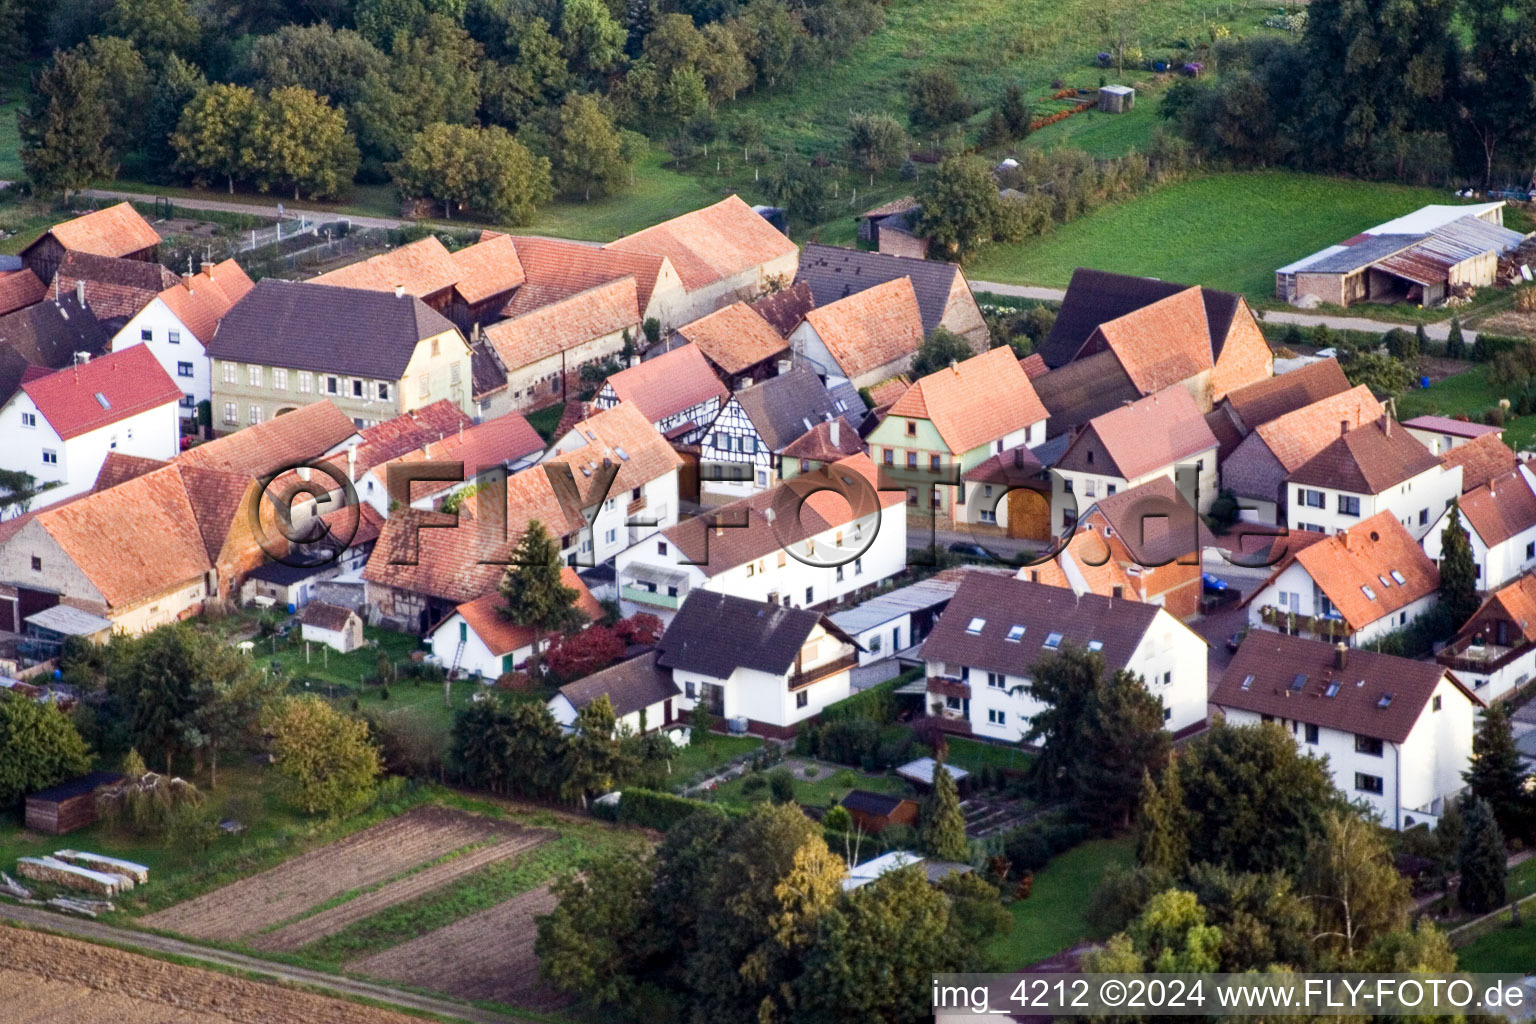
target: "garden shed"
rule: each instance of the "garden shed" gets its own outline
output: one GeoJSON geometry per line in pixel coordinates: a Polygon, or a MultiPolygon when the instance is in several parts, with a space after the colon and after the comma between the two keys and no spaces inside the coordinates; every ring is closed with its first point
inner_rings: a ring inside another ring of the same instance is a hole
{"type": "Polygon", "coordinates": [[[860,789],[853,789],[841,800],[841,806],[849,811],[855,824],[866,833],[879,834],[892,825],[916,826],[918,815],[918,804],[913,800],[893,795],[876,793],[860,789]]]}
{"type": "Polygon", "coordinates": [[[96,795],[98,791],[122,780],[122,775],[112,772],[97,771],[28,796],[25,802],[25,827],[43,833],[61,835],[89,825],[97,820],[96,795]]]}
{"type": "Polygon", "coordinates": [[[362,619],[352,609],[317,601],[310,601],[299,614],[302,640],[324,644],[343,653],[348,653],[362,646],[364,637],[362,619]]]}
{"type": "Polygon", "coordinates": [[[1135,88],[1121,85],[1106,85],[1099,88],[1097,106],[1100,111],[1110,113],[1126,113],[1133,109],[1135,101],[1135,88]]]}

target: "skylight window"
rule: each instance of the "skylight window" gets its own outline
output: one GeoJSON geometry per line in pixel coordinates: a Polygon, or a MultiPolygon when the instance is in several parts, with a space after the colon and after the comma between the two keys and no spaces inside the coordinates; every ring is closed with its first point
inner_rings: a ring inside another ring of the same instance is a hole
{"type": "Polygon", "coordinates": [[[1395,695],[1393,692],[1386,692],[1379,697],[1377,703],[1377,707],[1381,709],[1387,709],[1391,704],[1395,695]]]}
{"type": "Polygon", "coordinates": [[[1059,648],[1063,638],[1062,634],[1058,632],[1051,632],[1047,637],[1043,645],[1044,648],[1054,650],[1059,648]]]}
{"type": "Polygon", "coordinates": [[[982,632],[986,621],[984,617],[973,617],[969,622],[966,629],[967,634],[978,635],[982,632]]]}
{"type": "Polygon", "coordinates": [[[1362,584],[1360,588],[1365,596],[1371,600],[1376,600],[1377,595],[1369,585],[1362,584]]]}
{"type": "Polygon", "coordinates": [[[1294,676],[1290,686],[1291,691],[1299,692],[1304,688],[1308,678],[1306,674],[1299,673],[1294,676]]]}
{"type": "Polygon", "coordinates": [[[1089,652],[1096,652],[1101,651],[1103,647],[1103,642],[1096,640],[1090,640],[1087,648],[1089,652]]]}
{"type": "Polygon", "coordinates": [[[1386,576],[1378,574],[1378,578],[1384,589],[1390,588],[1391,584],[1390,580],[1386,576]]]}
{"type": "Polygon", "coordinates": [[[1406,581],[1402,573],[1396,570],[1392,570],[1390,574],[1393,580],[1400,585],[1405,585],[1406,581]]]}
{"type": "Polygon", "coordinates": [[[1252,685],[1255,680],[1255,675],[1251,673],[1250,674],[1246,674],[1241,683],[1241,689],[1245,691],[1251,690],[1252,685]]]}
{"type": "Polygon", "coordinates": [[[94,396],[99,405],[104,409],[111,409],[111,404],[107,397],[102,392],[96,392],[94,396]]]}
{"type": "Polygon", "coordinates": [[[1026,631],[1024,626],[1015,624],[1011,626],[1006,636],[1007,641],[1016,643],[1021,641],[1026,631]]]}
{"type": "Polygon", "coordinates": [[[1336,697],[1340,689],[1340,684],[1335,681],[1328,684],[1324,692],[1324,696],[1330,698],[1336,697]]]}

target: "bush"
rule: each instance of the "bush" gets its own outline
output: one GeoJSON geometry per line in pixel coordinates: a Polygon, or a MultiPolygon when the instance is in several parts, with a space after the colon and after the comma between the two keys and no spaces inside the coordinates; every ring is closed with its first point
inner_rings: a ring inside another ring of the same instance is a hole
{"type": "Polygon", "coordinates": [[[666,831],[690,815],[702,810],[713,813],[720,813],[720,809],[706,802],[658,791],[640,788],[629,788],[622,791],[616,820],[622,823],[666,831]]]}
{"type": "Polygon", "coordinates": [[[856,717],[829,722],[816,728],[815,748],[817,756],[843,764],[862,765],[865,758],[873,755],[880,741],[880,729],[876,723],[866,718],[856,717]]]}
{"type": "Polygon", "coordinates": [[[767,787],[768,779],[761,773],[754,772],[744,777],[742,782],[741,789],[744,795],[754,795],[767,787]]]}
{"type": "Polygon", "coordinates": [[[835,831],[847,832],[852,830],[854,824],[851,813],[843,806],[834,806],[827,811],[822,820],[824,828],[835,831]]]}
{"type": "Polygon", "coordinates": [[[792,801],[795,794],[795,786],[793,778],[786,768],[777,768],[769,776],[769,785],[771,796],[775,803],[785,804],[792,801]]]}
{"type": "Polygon", "coordinates": [[[1088,827],[1082,824],[1046,816],[1012,831],[1003,836],[1003,855],[1009,859],[1015,873],[1021,874],[1027,871],[1037,871],[1045,867],[1053,857],[1080,844],[1088,838],[1088,827]]]}

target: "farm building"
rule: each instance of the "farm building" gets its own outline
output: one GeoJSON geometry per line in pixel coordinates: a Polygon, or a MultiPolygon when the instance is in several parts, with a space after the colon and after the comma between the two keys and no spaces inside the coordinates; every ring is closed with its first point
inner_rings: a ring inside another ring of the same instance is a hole
{"type": "Polygon", "coordinates": [[[357,612],[351,609],[318,601],[312,601],[299,612],[302,640],[324,644],[343,653],[350,652],[363,645],[363,623],[357,612]]]}
{"type": "Polygon", "coordinates": [[[96,771],[59,785],[30,795],[25,800],[25,827],[43,833],[61,835],[94,823],[97,819],[96,796],[98,791],[121,780],[123,776],[112,772],[96,771]]]}
{"type": "Polygon", "coordinates": [[[878,834],[893,825],[917,826],[918,806],[916,801],[897,796],[856,789],[849,792],[841,802],[841,806],[848,810],[856,826],[867,833],[878,834]]]}
{"type": "Polygon", "coordinates": [[[1097,103],[1099,111],[1110,113],[1125,113],[1130,111],[1134,108],[1135,98],[1135,91],[1132,87],[1120,85],[1107,85],[1099,88],[1097,103]]]}
{"type": "Polygon", "coordinates": [[[1504,200],[1476,205],[1432,205],[1380,225],[1276,270],[1276,296],[1297,305],[1327,303],[1343,307],[1359,302],[1411,302],[1424,306],[1440,305],[1458,287],[1485,287],[1494,285],[1500,256],[1521,244],[1525,235],[1503,227],[1504,200]]]}

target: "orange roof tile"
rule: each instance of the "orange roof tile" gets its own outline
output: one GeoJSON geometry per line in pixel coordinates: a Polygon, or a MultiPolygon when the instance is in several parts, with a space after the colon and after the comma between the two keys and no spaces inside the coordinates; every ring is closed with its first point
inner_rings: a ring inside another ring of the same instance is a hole
{"type": "Polygon", "coordinates": [[[1461,495],[1459,502],[1461,511],[1485,545],[1494,546],[1536,525],[1536,498],[1523,472],[1517,468],[1461,495]]]}
{"type": "Polygon", "coordinates": [[[179,401],[182,393],[179,386],[166,373],[147,346],[134,345],[90,361],[25,381],[20,387],[61,439],[69,439],[163,405],[179,401]]]}
{"type": "Polygon", "coordinates": [[[666,257],[672,264],[687,290],[695,290],[797,251],[797,246],[737,196],[733,195],[715,204],[674,218],[608,244],[605,249],[652,254],[666,257]]]}
{"type": "Polygon", "coordinates": [[[907,391],[912,386],[912,382],[906,374],[899,374],[875,383],[869,387],[870,395],[876,408],[889,407],[899,400],[907,391]]]}
{"type": "Polygon", "coordinates": [[[669,266],[664,257],[609,249],[578,242],[528,236],[512,236],[527,281],[503,310],[506,316],[515,317],[537,308],[625,276],[633,276],[636,283],[636,317],[643,317],[659,278],[669,266]]]}
{"type": "Polygon", "coordinates": [[[24,269],[0,273],[0,316],[13,312],[42,300],[46,294],[46,287],[30,269],[24,269]]]}
{"type": "Polygon", "coordinates": [[[1049,368],[1040,354],[1036,352],[1019,360],[1021,367],[1028,377],[1032,380],[1049,372],[1049,368]]]}
{"type": "Polygon", "coordinates": [[[582,493],[584,504],[596,500],[593,496],[599,468],[606,459],[620,467],[607,493],[628,502],[627,492],[681,467],[684,462],[656,429],[650,419],[632,402],[626,401],[574,424],[566,436],[557,440],[557,446],[573,445],[547,461],[571,465],[573,479],[582,493]]]}
{"type": "Polygon", "coordinates": [[[262,477],[305,460],[318,457],[358,433],[353,421],[326,399],[186,450],[173,460],[179,464],[219,469],[254,477],[262,477]]]}
{"type": "Polygon", "coordinates": [[[63,222],[51,228],[49,233],[68,250],[112,257],[122,257],[159,244],[161,237],[127,201],[63,222]]]}
{"type": "Polygon", "coordinates": [[[1514,453],[1497,434],[1486,434],[1450,450],[1441,456],[1441,464],[1447,471],[1458,465],[1463,469],[1462,489],[1463,493],[1473,490],[1500,475],[1514,470],[1518,462],[1514,453]]]}
{"type": "Polygon", "coordinates": [[[788,351],[788,343],[769,322],[745,303],[737,302],[707,315],[677,329],[677,333],[698,347],[700,352],[727,374],[737,374],[788,351]]]}
{"type": "Polygon", "coordinates": [[[1270,449],[1287,473],[1294,471],[1341,435],[1341,424],[1347,421],[1352,428],[1373,422],[1383,415],[1382,405],[1364,384],[1326,398],[1257,426],[1255,431],[1270,449]]]}
{"type": "Polygon", "coordinates": [[[420,298],[435,294],[453,286],[459,277],[459,270],[449,252],[434,235],[320,275],[312,279],[313,283],[378,291],[391,292],[403,286],[406,294],[420,298]]]}
{"type": "Polygon", "coordinates": [[[1334,606],[1353,632],[1439,589],[1439,570],[1389,509],[1371,517],[1344,531],[1302,548],[1277,564],[1272,580],[1293,561],[1301,565],[1334,606]],[[1400,585],[1391,574],[1395,571],[1405,578],[1400,585]]]}
{"type": "Polygon", "coordinates": [[[1123,566],[1111,556],[1106,541],[1096,533],[1081,529],[1075,533],[1066,546],[1056,557],[1036,566],[1021,567],[1017,579],[1070,589],[1077,593],[1089,592],[1103,596],[1139,600],[1137,588],[1123,566]]]}
{"type": "MultiPolygon", "coordinates": [[[[462,429],[444,433],[440,438],[436,434],[382,464],[430,461],[462,464],[465,478],[470,479],[480,472],[519,461],[544,450],[544,442],[524,417],[516,413],[508,413],[477,425],[467,424],[462,429]]],[[[411,482],[412,500],[443,491],[458,485],[450,481],[421,481],[411,482]]],[[[387,480],[387,468],[381,475],[387,480]]]]}
{"type": "Polygon", "coordinates": [[[890,415],[929,419],[953,454],[961,454],[1047,419],[1048,414],[1012,350],[1005,345],[918,379],[890,409],[890,415]]]}
{"type": "Polygon", "coordinates": [[[414,451],[419,452],[429,443],[439,441],[473,426],[473,420],[451,400],[444,399],[363,429],[359,432],[361,441],[353,458],[356,476],[360,476],[372,467],[400,458],[414,451]]]}
{"type": "Polygon", "coordinates": [[[825,345],[844,375],[852,379],[915,353],[923,341],[921,314],[910,278],[902,277],[869,288],[807,312],[805,319],[825,345]]]}
{"type": "Polygon", "coordinates": [[[864,451],[865,445],[857,432],[841,414],[832,420],[819,422],[787,446],[781,454],[787,459],[802,459],[824,463],[834,462],[844,457],[864,451]],[[833,437],[834,424],[837,429],[835,443],[833,437]]]}
{"type": "Polygon", "coordinates": [[[714,398],[722,405],[731,394],[715,375],[697,346],[690,343],[611,375],[606,382],[620,402],[631,402],[654,424],[714,398]]]}
{"type": "Polygon", "coordinates": [[[1150,394],[1186,380],[1214,366],[1204,300],[1199,287],[1191,287],[1100,325],[1084,347],[1093,346],[1098,337],[1114,352],[1132,381],[1143,394],[1150,394]]]}
{"type": "Polygon", "coordinates": [[[1447,645],[1447,652],[1481,633],[1487,635],[1493,626],[1484,612],[1501,613],[1503,618],[1514,624],[1525,644],[1536,642],[1536,574],[1526,574],[1489,595],[1477,611],[1447,645]]]}
{"type": "Polygon", "coordinates": [[[220,318],[253,288],[254,284],[234,259],[227,259],[215,265],[205,265],[199,273],[161,292],[159,297],[196,339],[204,343],[211,339],[220,318]]]}
{"type": "Polygon", "coordinates": [[[1218,442],[1186,389],[1179,384],[1096,417],[1071,443],[1057,464],[1060,468],[1077,471],[1104,473],[1111,467],[1089,460],[1096,446],[1100,446],[1122,478],[1131,480],[1218,446],[1218,442]]]}
{"type": "MultiPolygon", "coordinates": [[[[502,656],[532,645],[536,632],[533,627],[517,625],[503,613],[504,600],[497,591],[458,606],[455,610],[466,620],[471,630],[485,643],[493,656],[502,656]]],[[[561,583],[577,591],[576,607],[594,621],[603,617],[603,609],[579,577],[574,568],[564,567],[561,571],[561,583]]]]}
{"type": "Polygon", "coordinates": [[[636,333],[640,327],[634,277],[626,276],[540,307],[485,328],[483,336],[493,347],[509,373],[563,351],[627,329],[636,333]]]}
{"type": "Polygon", "coordinates": [[[461,509],[458,526],[437,527],[442,514],[408,507],[390,514],[362,574],[365,582],[462,604],[495,592],[507,566],[493,561],[508,562],[513,541],[502,541],[498,523],[481,524],[461,509]]]}
{"type": "Polygon", "coordinates": [[[483,235],[478,242],[453,252],[451,258],[457,273],[456,289],[465,302],[474,304],[511,290],[523,284],[526,278],[513,238],[506,235],[492,234],[490,238],[483,235]]]}

